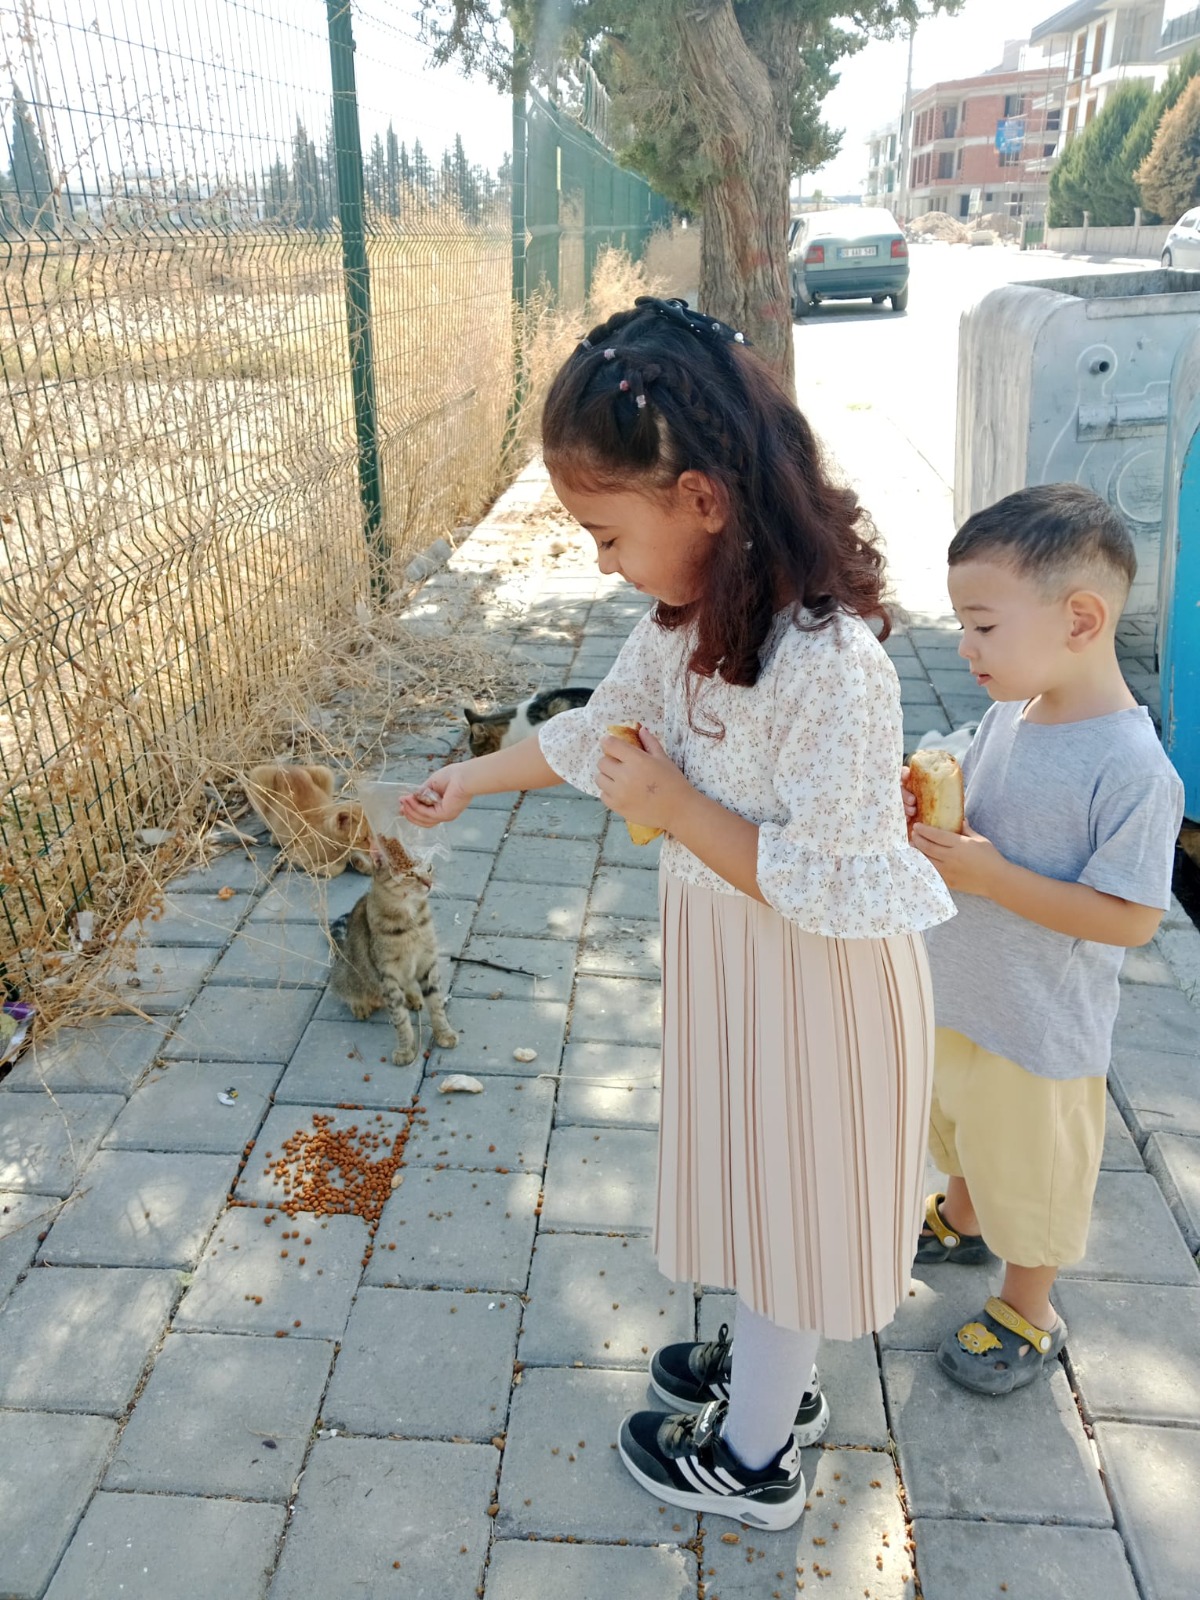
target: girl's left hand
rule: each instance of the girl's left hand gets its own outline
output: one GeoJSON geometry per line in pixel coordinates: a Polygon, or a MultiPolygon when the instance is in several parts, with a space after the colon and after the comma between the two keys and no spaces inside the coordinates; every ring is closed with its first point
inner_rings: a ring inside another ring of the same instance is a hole
{"type": "Polygon", "coordinates": [[[597,782],[603,802],[626,821],[670,832],[679,807],[693,791],[687,779],[668,757],[656,736],[643,727],[640,733],[643,748],[639,749],[611,735],[602,740],[603,754],[597,769],[597,782]]]}
{"type": "Polygon", "coordinates": [[[911,843],[931,860],[950,889],[990,898],[998,872],[1002,870],[1005,859],[991,842],[965,824],[962,835],[916,823],[911,827],[911,843]]]}

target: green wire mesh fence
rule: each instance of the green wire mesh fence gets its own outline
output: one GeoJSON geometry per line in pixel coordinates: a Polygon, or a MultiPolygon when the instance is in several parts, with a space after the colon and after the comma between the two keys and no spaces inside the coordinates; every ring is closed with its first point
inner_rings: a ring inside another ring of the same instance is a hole
{"type": "MultiPolygon", "coordinates": [[[[484,84],[430,69],[411,6],[378,0],[200,0],[184,7],[147,0],[3,0],[0,165],[0,370],[0,972],[11,987],[36,982],[39,957],[62,942],[73,909],[92,901],[118,907],[140,831],[168,828],[209,777],[220,776],[263,694],[424,545],[479,513],[502,481],[514,378],[512,202],[513,103],[484,84]]],[[[535,97],[530,125],[528,285],[569,279],[581,297],[599,241],[622,239],[636,251],[666,209],[574,117],[535,97]]]]}

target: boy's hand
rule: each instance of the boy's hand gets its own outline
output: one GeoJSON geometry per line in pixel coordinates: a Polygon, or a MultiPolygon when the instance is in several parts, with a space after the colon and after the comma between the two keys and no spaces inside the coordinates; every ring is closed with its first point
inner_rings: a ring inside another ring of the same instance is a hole
{"type": "Polygon", "coordinates": [[[683,774],[668,757],[658,739],[644,727],[640,731],[642,746],[640,750],[611,735],[602,740],[603,754],[597,769],[597,782],[603,803],[627,821],[671,833],[673,820],[679,807],[694,791],[683,774]]]}
{"type": "Polygon", "coordinates": [[[901,767],[900,777],[901,785],[901,794],[910,841],[917,814],[917,799],[910,786],[910,768],[907,764],[901,767]]]}
{"type": "Polygon", "coordinates": [[[472,797],[465,789],[454,765],[432,773],[420,789],[401,798],[400,809],[406,820],[422,827],[432,827],[454,819],[466,808],[472,797]]]}
{"type": "Polygon", "coordinates": [[[933,863],[950,889],[990,898],[998,877],[1005,865],[1005,859],[990,841],[966,825],[961,835],[915,822],[910,828],[911,843],[933,863]]]}

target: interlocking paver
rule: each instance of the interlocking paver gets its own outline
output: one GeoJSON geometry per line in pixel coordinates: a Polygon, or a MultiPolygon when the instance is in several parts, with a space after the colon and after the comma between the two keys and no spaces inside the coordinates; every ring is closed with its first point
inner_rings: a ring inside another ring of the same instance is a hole
{"type": "Polygon", "coordinates": [[[984,1432],[986,1408],[998,1403],[960,1388],[939,1370],[932,1355],[892,1350],[883,1355],[884,1380],[910,1511],[914,1516],[973,1517],[985,1506],[993,1520],[1037,1522],[1060,1520],[1083,1526],[1110,1527],[1111,1513],[1061,1364],[1039,1381],[1004,1398],[1004,1434],[994,1439],[984,1432]],[[1023,1446],[1014,1451],[1009,1442],[1019,1436],[1023,1446]]]}
{"type": "Polygon", "coordinates": [[[338,1339],[344,1330],[362,1271],[362,1257],[368,1241],[367,1224],[357,1216],[337,1215],[322,1218],[300,1211],[293,1219],[279,1212],[233,1205],[221,1216],[172,1324],[177,1329],[267,1334],[287,1329],[291,1338],[338,1339]]]}
{"type": "Polygon", "coordinates": [[[709,1592],[723,1600],[764,1600],[775,1591],[794,1598],[803,1582],[805,1597],[814,1590],[824,1600],[856,1600],[867,1589],[874,1600],[911,1600],[915,1593],[910,1555],[905,1546],[904,1513],[898,1497],[895,1472],[889,1455],[870,1451],[815,1450],[802,1453],[810,1509],[792,1529],[774,1533],[742,1527],[728,1519],[706,1520],[704,1563],[709,1592]],[[729,1533],[737,1542],[726,1542],[729,1533]]]}
{"type": "Polygon", "coordinates": [[[451,1021],[458,1034],[458,1046],[449,1050],[436,1049],[430,1059],[430,1068],[437,1071],[535,1076],[558,1071],[566,1028],[567,1008],[563,1002],[540,999],[521,1000],[464,998],[456,999],[450,1011],[451,1021]],[[536,1050],[534,1061],[517,1060],[513,1052],[517,1050],[536,1050]]]}
{"type": "Polygon", "coordinates": [[[439,895],[451,898],[478,900],[493,871],[493,859],[490,855],[476,851],[455,851],[448,860],[439,860],[434,863],[435,877],[439,895]]]}
{"type": "Polygon", "coordinates": [[[918,1518],[913,1527],[923,1600],[998,1600],[999,1594],[1053,1596],[1056,1600],[1138,1600],[1138,1594],[1120,1536],[1115,1531],[1077,1528],[918,1518]]]}
{"type": "Polygon", "coordinates": [[[239,1153],[253,1136],[264,1115],[273,1090],[283,1070],[279,1063],[199,1063],[180,1060],[166,1063],[137,1088],[105,1137],[104,1148],[190,1151],[196,1153],[239,1153]],[[234,1090],[233,1103],[226,1105],[218,1097],[234,1090]]]}
{"type": "MultiPolygon", "coordinates": [[[[391,1060],[397,1044],[397,1033],[384,1011],[365,1021],[316,1016],[308,1025],[275,1092],[275,1102],[329,1107],[348,1102],[368,1107],[395,1107],[409,1105],[423,1071],[421,1059],[400,1067],[391,1060]]],[[[420,1027],[422,1039],[428,1041],[428,1020],[423,1012],[419,1020],[414,1016],[414,1029],[420,1027]]]]}
{"type": "Polygon", "coordinates": [[[122,1095],[75,1093],[54,1099],[48,1094],[11,1093],[0,1087],[0,1190],[32,1191],[64,1197],[70,1195],[81,1173],[126,1102],[122,1095]]]}
{"type": "Polygon", "coordinates": [[[515,834],[535,834],[566,839],[599,839],[604,831],[610,814],[599,800],[581,795],[576,791],[565,789],[550,793],[533,791],[523,798],[514,820],[513,829],[515,834]]]}
{"type": "Polygon", "coordinates": [[[415,1168],[405,1172],[402,1185],[386,1204],[364,1281],[370,1285],[426,1287],[466,1287],[516,1292],[525,1289],[535,1225],[540,1179],[534,1175],[415,1168]]]}
{"type": "Polygon", "coordinates": [[[324,987],[332,960],[332,943],[327,930],[319,924],[303,922],[281,922],[264,926],[252,923],[237,933],[211,973],[208,983],[264,987],[324,987]]]}
{"type": "Polygon", "coordinates": [[[658,871],[648,868],[631,868],[602,865],[597,872],[589,909],[594,913],[628,919],[643,919],[658,921],[658,871]]]}
{"type": "Polygon", "coordinates": [[[55,1220],[39,1253],[39,1260],[59,1265],[163,1267],[193,1267],[235,1176],[236,1156],[135,1150],[100,1150],[88,1166],[76,1195],[55,1220]]]}
{"type": "Polygon", "coordinates": [[[16,1191],[0,1191],[0,1304],[32,1260],[40,1242],[39,1235],[46,1232],[58,1211],[61,1202],[53,1197],[16,1191]]]}
{"type": "Polygon", "coordinates": [[[1114,1032],[1114,1059],[1129,1049],[1145,1052],[1165,1051],[1191,1055],[1194,1064],[1200,1043],[1200,1014],[1179,990],[1152,988],[1140,985],[1126,985],[1122,988],[1120,1005],[1114,1032]]]}
{"type": "Polygon", "coordinates": [[[480,902],[473,930],[479,934],[506,934],[527,937],[547,937],[577,939],[581,930],[588,891],[579,886],[523,884],[493,880],[480,902]]]}
{"type": "Polygon", "coordinates": [[[1200,1503],[1200,1432],[1182,1428],[1163,1428],[1102,1423],[1096,1427],[1096,1439],[1113,1494],[1118,1528],[1125,1538],[1131,1562],[1146,1600],[1194,1600],[1200,1560],[1200,1527],[1186,1509],[1200,1503]]]}
{"type": "Polygon", "coordinates": [[[569,1366],[581,1362],[590,1367],[620,1367],[645,1371],[651,1351],[664,1343],[692,1338],[693,1298],[689,1286],[671,1283],[659,1273],[645,1237],[625,1239],[542,1233],[534,1252],[521,1345],[521,1359],[530,1365],[569,1366]]]}
{"type": "Polygon", "coordinates": [[[424,1110],[415,1118],[413,1132],[406,1147],[405,1160],[408,1167],[441,1165],[494,1171],[496,1167],[542,1172],[554,1109],[554,1082],[543,1079],[514,1079],[503,1075],[479,1079],[484,1092],[439,1094],[432,1085],[424,1099],[424,1110]]]}
{"type": "Polygon", "coordinates": [[[171,887],[173,893],[218,894],[222,888],[229,887],[240,890],[255,890],[268,881],[278,858],[278,852],[271,846],[257,846],[247,849],[228,850],[205,864],[188,870],[172,880],[171,887]]]}
{"type": "Polygon", "coordinates": [[[557,1108],[558,1126],[574,1124],[597,1127],[635,1127],[655,1131],[658,1125],[660,1068],[658,1051],[649,1047],[573,1042],[564,1050],[562,1079],[557,1108]]]}
{"type": "Polygon", "coordinates": [[[127,1017],[102,1019],[82,1026],[59,1029],[44,1044],[35,1039],[4,1082],[8,1090],[52,1091],[55,1095],[78,1092],[128,1094],[162,1048],[166,1032],[162,1023],[127,1017]]]}
{"type": "Polygon", "coordinates": [[[1000,1266],[970,1266],[939,1264],[915,1269],[906,1295],[892,1320],[879,1334],[880,1348],[934,1351],[946,1336],[980,1311],[989,1296],[998,1293],[1002,1275],[1000,1266]]]}
{"type": "Polygon", "coordinates": [[[229,986],[205,988],[176,1025],[175,1034],[162,1051],[163,1058],[217,1061],[280,1061],[289,1059],[313,1012],[318,998],[314,990],[279,990],[229,986]]]}
{"type": "Polygon", "coordinates": [[[349,1320],[323,1408],[324,1422],[358,1435],[398,1435],[408,1438],[465,1438],[484,1443],[505,1427],[521,1309],[519,1296],[367,1287],[360,1291],[349,1320]]]}
{"type": "Polygon", "coordinates": [[[598,1130],[584,1127],[556,1127],[551,1137],[541,1226],[562,1231],[637,1233],[649,1232],[654,1217],[656,1136],[648,1132],[626,1128],[598,1130]]]}
{"type": "Polygon", "coordinates": [[[487,1513],[500,1461],[496,1449],[490,1445],[338,1437],[316,1441],[301,1482],[278,1572],[271,1589],[271,1600],[313,1600],[313,1596],[403,1596],[403,1600],[468,1600],[482,1583],[491,1526],[487,1513]]]}
{"type": "Polygon", "coordinates": [[[114,965],[114,984],[138,1009],[151,1015],[172,1015],[193,1000],[219,956],[218,947],[196,946],[149,945],[138,943],[114,965]]]}
{"type": "Polygon", "coordinates": [[[327,1341],[196,1332],[169,1334],[123,1434],[104,1482],[105,1489],[149,1491],[286,1501],[306,1453],[310,1432],[333,1357],[333,1344],[327,1341]]]}
{"type": "Polygon", "coordinates": [[[1141,1154],[1110,1091],[1106,1098],[1106,1114],[1105,1137],[1102,1153],[1101,1166],[1104,1170],[1143,1171],[1144,1165],[1141,1154]]]}
{"type": "Polygon", "coordinates": [[[495,879],[534,884],[560,884],[586,887],[590,885],[597,861],[598,852],[594,841],[566,839],[549,840],[534,835],[514,834],[503,845],[496,859],[495,879]]]}
{"type": "Polygon", "coordinates": [[[1132,1043],[1115,1049],[1109,1081],[1112,1093],[1139,1140],[1144,1141],[1152,1132],[1164,1132],[1200,1136],[1200,1052],[1179,1052],[1147,1049],[1132,1043]]]}
{"type": "Polygon", "coordinates": [[[94,1498],[46,1595],[46,1600],[157,1600],[167,1594],[180,1594],[184,1574],[188,1592],[208,1600],[266,1600],[277,1543],[287,1514],[282,1506],[241,1501],[155,1495],[99,1493],[94,1498]]]}
{"type": "Polygon", "coordinates": [[[568,1545],[522,1540],[499,1540],[493,1545],[488,1571],[487,1600],[589,1600],[694,1600],[696,1589],[696,1559],[692,1553],[673,1546],[628,1547],[581,1543],[568,1545]]]}
{"type": "Polygon", "coordinates": [[[513,1394],[499,1493],[500,1509],[495,1523],[499,1537],[557,1536],[614,1541],[625,1537],[635,1544],[685,1542],[695,1534],[695,1515],[672,1507],[660,1511],[660,1503],[636,1484],[611,1446],[625,1413],[647,1407],[645,1372],[529,1367],[513,1394]]]}
{"type": "Polygon", "coordinates": [[[222,899],[217,892],[199,893],[171,892],[165,896],[162,910],[130,925],[126,933],[137,936],[144,945],[224,946],[248,909],[251,897],[246,890],[236,890],[233,896],[222,899]]]}
{"type": "Polygon", "coordinates": [[[33,1270],[13,1291],[0,1314],[0,1406],[119,1415],[133,1396],[148,1355],[160,1338],[179,1288],[178,1276],[172,1272],[89,1268],[46,1268],[33,1270]]]}
{"type": "Polygon", "coordinates": [[[498,811],[479,810],[474,806],[450,823],[442,824],[439,836],[452,850],[473,850],[491,853],[498,849],[509,825],[508,814],[498,811]]]}
{"type": "Polygon", "coordinates": [[[71,1416],[32,1411],[0,1413],[0,1572],[4,1594],[12,1600],[39,1600],[67,1545],[102,1472],[116,1429],[116,1423],[97,1416],[71,1416]]]}
{"type": "Polygon", "coordinates": [[[643,920],[633,921],[628,918],[589,915],[585,923],[578,963],[578,971],[618,977],[631,977],[658,980],[661,970],[661,938],[657,924],[643,920]]]}
{"type": "Polygon", "coordinates": [[[553,1000],[568,1001],[573,986],[575,943],[561,939],[528,939],[498,936],[476,935],[469,939],[455,967],[451,992],[456,997],[553,1000]]]}
{"type": "Polygon", "coordinates": [[[269,888],[257,898],[249,920],[256,925],[284,922],[316,922],[326,927],[338,917],[349,912],[367,890],[368,878],[350,868],[334,878],[314,878],[298,870],[285,870],[274,877],[269,888]]]}
{"type": "Polygon", "coordinates": [[[1054,1296],[1069,1325],[1068,1356],[1088,1417],[1195,1427],[1200,1424],[1200,1388],[1195,1377],[1200,1368],[1200,1289],[1170,1285],[1103,1283],[1062,1279],[1054,1296]],[[1156,1345],[1152,1359],[1147,1356],[1148,1329],[1169,1330],[1169,1336],[1156,1345]]]}
{"type": "Polygon", "coordinates": [[[1194,1253],[1200,1250],[1200,1139],[1183,1137],[1175,1134],[1155,1133],[1146,1143],[1146,1163],[1160,1184],[1165,1198],[1189,1248],[1194,1253]]]}
{"type": "Polygon", "coordinates": [[[658,983],[583,974],[577,981],[571,1020],[571,1038],[573,1042],[597,1041],[633,1045],[656,1045],[661,1037],[661,992],[658,983]]]}
{"type": "Polygon", "coordinates": [[[637,868],[643,870],[657,870],[661,853],[661,838],[642,845],[635,845],[623,820],[617,816],[612,816],[605,834],[600,859],[604,864],[637,868]]]}
{"type": "Polygon", "coordinates": [[[1200,1287],[1200,1274],[1153,1176],[1148,1173],[1102,1171],[1098,1181],[1084,1260],[1063,1269],[1063,1278],[1091,1278],[1136,1282],[1178,1284],[1200,1287]],[[1129,1227],[1130,1216],[1139,1217],[1136,1234],[1129,1227]]]}

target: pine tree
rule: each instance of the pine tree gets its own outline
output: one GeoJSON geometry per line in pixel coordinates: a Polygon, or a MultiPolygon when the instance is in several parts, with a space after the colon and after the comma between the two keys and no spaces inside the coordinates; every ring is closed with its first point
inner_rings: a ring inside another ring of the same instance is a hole
{"type": "Polygon", "coordinates": [[[265,184],[264,220],[291,223],[293,210],[290,172],[282,156],[278,156],[264,176],[265,184]]]}
{"type": "Polygon", "coordinates": [[[298,118],[292,144],[293,225],[300,229],[320,231],[328,226],[328,213],[321,190],[319,165],[315,145],[308,135],[302,120],[298,118]]]}
{"type": "Polygon", "coordinates": [[[413,186],[427,195],[431,194],[434,183],[434,169],[419,139],[415,139],[413,144],[412,157],[413,186]]]}
{"type": "Polygon", "coordinates": [[[460,134],[456,134],[452,157],[452,192],[456,198],[464,218],[470,225],[478,225],[481,214],[481,198],[478,180],[468,162],[460,134]]]}
{"type": "Polygon", "coordinates": [[[1200,76],[1193,78],[1174,107],[1165,114],[1159,126],[1150,155],[1138,170],[1136,179],[1148,206],[1164,218],[1175,219],[1200,202],[1200,76]]]}
{"type": "Polygon", "coordinates": [[[367,195],[373,204],[377,214],[385,210],[386,160],[383,142],[377,132],[373,137],[368,158],[365,164],[365,186],[367,195]]]}
{"type": "Polygon", "coordinates": [[[393,124],[389,121],[385,139],[386,151],[385,163],[386,177],[384,208],[390,217],[398,218],[400,214],[401,170],[400,145],[395,132],[393,124]]]}
{"type": "Polygon", "coordinates": [[[13,128],[11,140],[11,176],[14,199],[13,208],[17,225],[23,228],[47,232],[53,231],[54,222],[51,207],[53,188],[48,161],[37,125],[22,93],[14,84],[12,89],[13,109],[13,128]]]}
{"type": "Polygon", "coordinates": [[[1120,86],[1108,99],[1102,111],[1068,147],[1049,180],[1049,220],[1052,227],[1081,225],[1086,211],[1094,225],[1123,226],[1133,222],[1133,202],[1130,197],[1131,172],[1125,165],[1124,149],[1131,131],[1153,98],[1152,91],[1145,81],[1136,81],[1120,86]]]}
{"type": "Polygon", "coordinates": [[[1122,154],[1123,165],[1128,173],[1127,197],[1129,206],[1143,205],[1143,221],[1151,224],[1175,220],[1163,217],[1145,205],[1135,174],[1150,154],[1158,127],[1165,113],[1174,107],[1193,78],[1200,76],[1200,51],[1195,50],[1172,65],[1165,82],[1130,130],[1122,154]]]}

